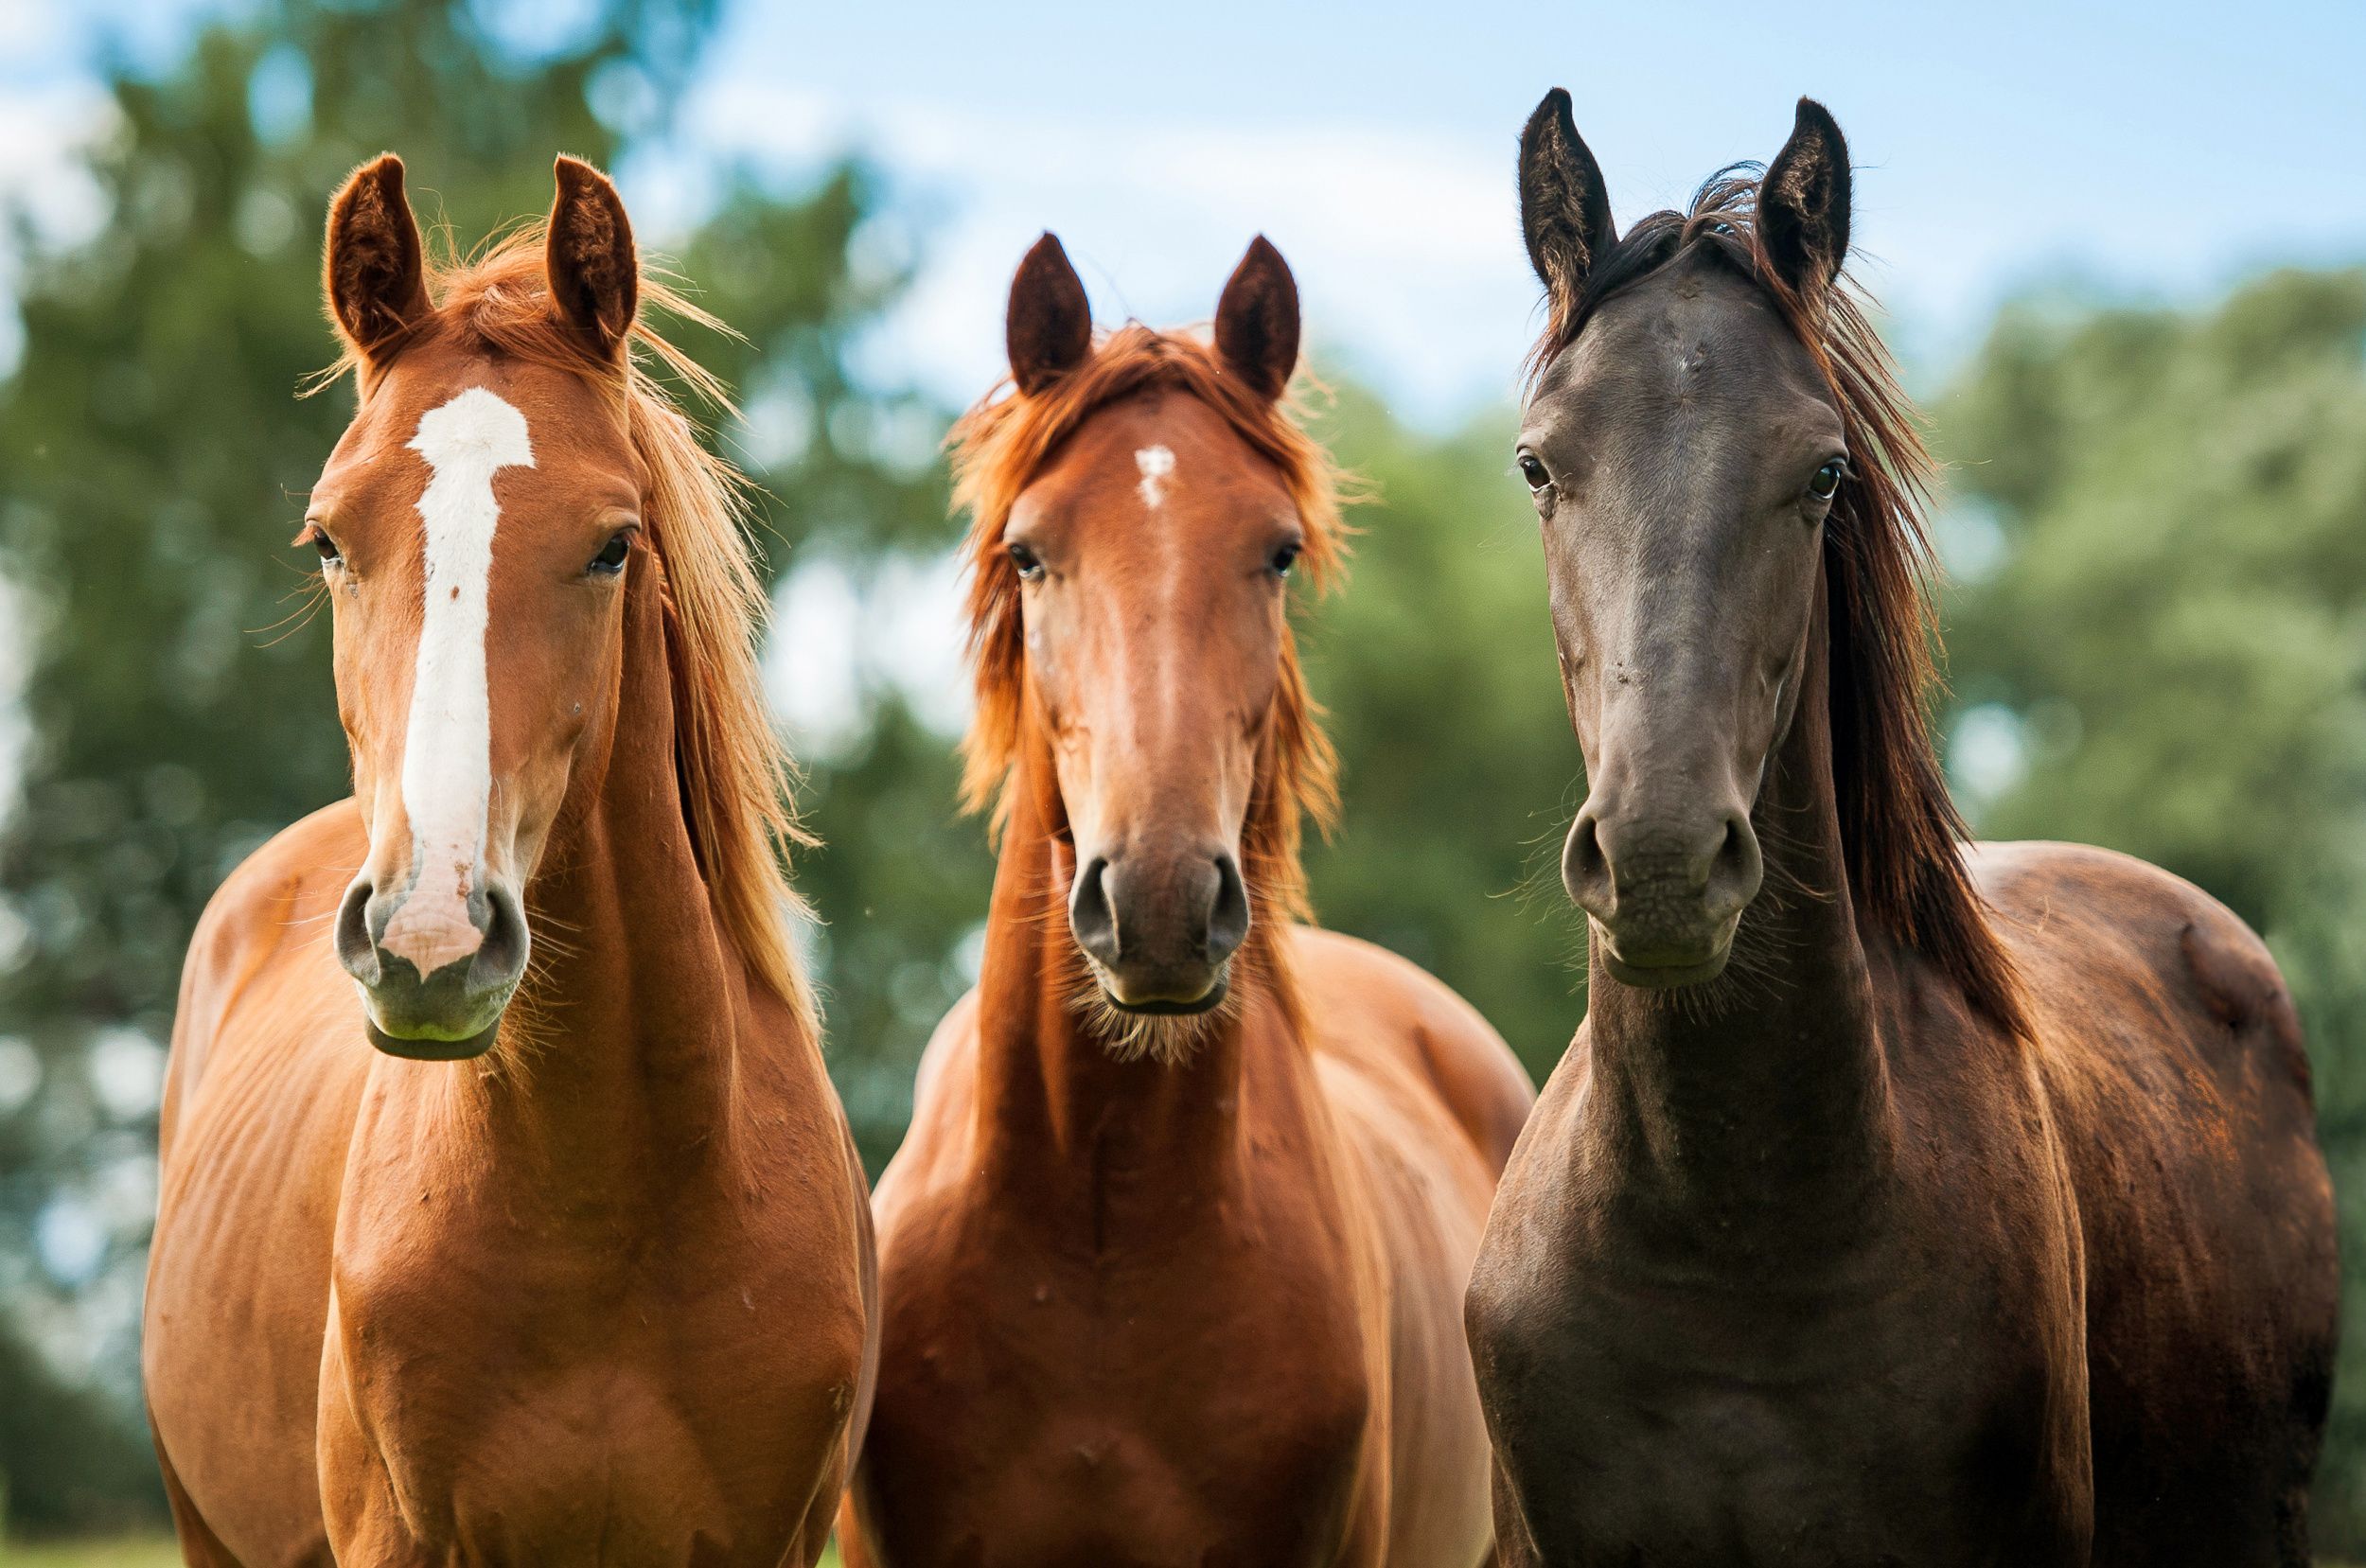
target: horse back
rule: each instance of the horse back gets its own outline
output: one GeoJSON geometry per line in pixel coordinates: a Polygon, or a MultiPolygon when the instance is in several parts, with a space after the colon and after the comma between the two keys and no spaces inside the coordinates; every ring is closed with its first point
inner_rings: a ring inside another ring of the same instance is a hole
{"type": "Polygon", "coordinates": [[[1291,933],[1300,985],[1310,999],[1318,1050],[1401,1084],[1441,1108],[1481,1158],[1491,1185],[1500,1175],[1537,1097],[1526,1072],[1502,1038],[1473,1006],[1432,975],[1379,945],[1329,930],[1303,926],[1291,933]]]}
{"type": "Polygon", "coordinates": [[[162,1112],[159,1211],[149,1269],[142,1360],[152,1426],[176,1490],[175,1506],[241,1561],[327,1561],[313,1451],[318,1382],[338,1189],[369,1053],[353,1024],[351,991],[328,946],[333,909],[365,848],[358,816],[349,800],[308,817],[267,842],[222,884],[200,920],[185,968],[162,1112]]]}
{"type": "Polygon", "coordinates": [[[1294,957],[1314,1031],[1318,1077],[1348,1163],[1357,1176],[1375,1253],[1387,1272],[1389,1509],[1390,1563],[1471,1562],[1492,1539],[1488,1444],[1463,1326],[1463,1300],[1495,1187],[1534,1097],[1525,1072],[1502,1039],[1467,1002],[1428,974],[1385,948],[1311,927],[1294,933],[1294,957]]]}
{"type": "Polygon", "coordinates": [[[2094,1463],[2097,1564],[2180,1560],[2305,1562],[2305,1493],[2326,1410],[2336,1333],[2337,1282],[2331,1186],[2316,1138],[2307,1063],[2294,1005],[2266,945],[2231,911],[2181,879],[2124,855],[2072,845],[1985,846],[1973,863],[2011,949],[2029,1000],[2038,1056],[2077,1200],[2086,1269],[2087,1356],[2094,1463]],[[2277,1542],[2278,1557],[2258,1557],[2260,1542],[2277,1542]]]}

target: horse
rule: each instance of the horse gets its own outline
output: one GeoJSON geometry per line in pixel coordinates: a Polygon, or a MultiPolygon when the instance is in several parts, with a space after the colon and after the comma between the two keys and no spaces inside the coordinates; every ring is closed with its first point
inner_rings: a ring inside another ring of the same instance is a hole
{"type": "Polygon", "coordinates": [[[2307,1488],[2326,1414],[2337,1325],[2334,1220],[2298,1018],[2268,950],[2233,914],[2191,885],[2127,856],[2064,844],[1968,844],[1927,730],[1934,633],[1922,518],[1931,474],[1911,414],[1845,266],[1852,208],[1847,147],[1830,115],[1810,99],[1762,179],[1739,166],[1620,236],[1564,92],[1554,91],[1527,125],[1518,164],[1524,237],[1548,299],[1515,454],[1541,520],[1563,682],[1590,786],[1563,849],[1563,882],[1589,922],[1589,1013],[1545,1088],[1504,1179],[1468,1295],[1468,1324],[1497,1459],[1495,1520],[1508,1564],[2305,1565],[2307,1488]]]}
{"type": "Polygon", "coordinates": [[[947,1013],[923,1057],[911,1132],[878,1186],[885,1356],[875,1409],[840,1531],[850,1568],[1059,1564],[1475,1564],[1489,1554],[1486,1441],[1459,1323],[1460,1298],[1494,1182],[1532,1097],[1526,1076],[1494,1031],[1444,985],[1391,953],[1311,925],[1298,851],[1302,819],[1333,810],[1334,765],[1293,647],[1288,579],[1333,574],[1344,547],[1335,476],[1287,398],[1300,335],[1297,286],[1278,250],[1259,237],[1222,292],[1211,343],[1131,324],[1096,343],[1085,291],[1057,238],[1046,234],[1024,258],[1009,295],[1009,393],[989,395],[954,428],[958,505],[967,507],[975,717],[965,744],[965,804],[993,808],[999,850],[977,987],[947,1013]]]}
{"type": "Polygon", "coordinates": [[[145,1309],[146,1398],[185,1558],[191,1564],[813,1563],[822,1552],[874,1377],[875,1269],[864,1176],[822,1063],[815,1004],[791,943],[786,760],[768,720],[751,643],[764,599],[744,541],[742,482],[708,451],[634,349],[719,397],[721,389],[640,319],[640,303],[706,319],[641,269],[624,205],[604,175],[561,157],[552,212],[468,264],[427,265],[395,156],[362,166],[336,196],[327,226],[326,299],[357,387],[357,415],[329,457],[297,540],[320,557],[356,793],[281,832],[227,878],[195,929],[181,991],[161,1122],[162,1189],[145,1309]]]}

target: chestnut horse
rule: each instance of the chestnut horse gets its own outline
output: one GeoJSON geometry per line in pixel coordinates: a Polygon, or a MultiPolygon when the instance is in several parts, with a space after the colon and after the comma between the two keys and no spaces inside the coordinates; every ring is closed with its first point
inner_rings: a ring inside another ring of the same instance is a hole
{"type": "Polygon", "coordinates": [[[1591,922],[1591,1010],[1506,1172],[1469,1296],[1471,1337],[1500,1463],[1496,1517],[1507,1561],[1574,1564],[2305,1565],[2306,1491],[2327,1406],[2337,1313],[2333,1217],[2298,1021],[2268,951],[2230,912],[2186,883],[2125,856],[2063,844],[1986,845],[1969,856],[1924,723],[1932,629],[1919,517],[1929,469],[1880,343],[1845,282],[1851,173],[1838,127],[1811,101],[1762,180],[1721,176],[1691,205],[1615,232],[1598,170],[1556,91],[1529,122],[1520,157],[1523,225],[1550,305],[1517,452],[1542,520],[1563,683],[1591,788],[1565,847],[1564,881],[1591,922]]]}
{"type": "Polygon", "coordinates": [[[1486,1445],[1458,1313],[1493,1182],[1532,1097],[1523,1072],[1485,1021],[1436,980],[1379,948],[1307,927],[1298,842],[1301,812],[1331,801],[1331,759],[1292,648],[1286,578],[1333,569],[1341,533],[1329,462],[1284,409],[1299,335],[1297,289],[1278,252],[1259,238],[1222,294],[1212,345],[1131,325],[1095,346],[1085,292],[1056,239],[1045,236],[1016,274],[1007,327],[1014,393],[979,405],[955,431],[961,500],[969,506],[977,714],[967,750],[970,804],[997,796],[1000,848],[979,985],[943,1022],[922,1066],[913,1128],[879,1188],[885,1364],[843,1538],[855,1565],[1401,1564],[1467,1568],[1489,1552],[1486,1445]]]}
{"type": "Polygon", "coordinates": [[[358,414],[328,461],[300,536],[322,558],[357,794],[281,833],[230,877],[201,921],[185,969],[162,1123],[163,1187],[146,1303],[146,1392],[185,1559],[193,1564],[812,1563],[821,1551],[861,1424],[875,1353],[874,1269],[861,1170],[821,1064],[815,1010],[791,949],[779,851],[791,827],[750,643],[762,598],[741,536],[739,484],[631,356],[633,340],[694,383],[698,370],[637,321],[638,300],[685,308],[641,274],[624,207],[601,174],[563,158],[549,221],[436,278],[426,270],[397,159],[360,169],[330,210],[327,300],[358,384],[358,414]]]}

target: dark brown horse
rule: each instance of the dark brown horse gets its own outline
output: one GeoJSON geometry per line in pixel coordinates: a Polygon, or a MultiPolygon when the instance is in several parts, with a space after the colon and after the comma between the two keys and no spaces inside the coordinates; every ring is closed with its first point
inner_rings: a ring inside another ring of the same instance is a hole
{"type": "Polygon", "coordinates": [[[1011,396],[980,405],[956,432],[962,499],[970,505],[979,712],[968,749],[973,803],[999,796],[1000,853],[979,988],[945,1020],[921,1069],[913,1128],[878,1190],[885,1345],[879,1395],[846,1532],[853,1564],[982,1568],[1277,1563],[1468,1568],[1488,1553],[1487,1450],[1459,1320],[1459,1302],[1495,1178],[1531,1098],[1524,1075],[1492,1029],[1439,982],[1381,949],[1302,925],[1299,813],[1330,799],[1330,761],[1291,645],[1287,577],[1332,567],[1340,532],[1328,464],[1280,401],[1298,354],[1298,294],[1278,252],[1258,240],[1222,295],[1213,345],[1133,326],[1095,345],[1082,285],[1050,236],[1021,268],[1010,300],[1011,396]]]}
{"type": "Polygon", "coordinates": [[[1964,846],[1923,720],[1930,628],[1917,517],[1927,467],[1879,343],[1845,282],[1852,183],[1841,133],[1812,102],[1762,180],[1719,178],[1692,204],[1615,233],[1598,171],[1556,91],[1527,128],[1520,168],[1524,229],[1550,304],[1517,454],[1542,520],[1564,688],[1591,784],[1563,859],[1569,893],[1591,916],[1591,1010],[1506,1172],[1469,1298],[1469,1324],[1499,1464],[1495,1517],[1508,1560],[1559,1564],[2305,1565],[2307,1488],[2326,1409],[2337,1306],[2332,1209],[2296,1016],[2267,950],[2230,912],[2177,878],[2120,855],[2057,844],[1964,846]]]}
{"type": "Polygon", "coordinates": [[[210,904],[188,952],[162,1122],[162,1196],[147,1291],[145,1385],[184,1554],[191,1564],[811,1564],[822,1550],[861,1423],[876,1334],[864,1179],[821,1062],[817,1021],[786,930],[785,761],[768,719],[750,643],[761,598],[741,535],[737,477],[704,449],[632,350],[634,340],[696,384],[702,374],[639,323],[641,300],[683,308],[641,273],[625,208],[604,176],[562,158],[552,217],[469,264],[431,273],[391,155],[357,171],[330,210],[327,293],[359,391],[357,414],[314,490],[304,531],[334,608],[337,693],[352,751],[356,794],[285,830],[234,872],[210,904]]]}

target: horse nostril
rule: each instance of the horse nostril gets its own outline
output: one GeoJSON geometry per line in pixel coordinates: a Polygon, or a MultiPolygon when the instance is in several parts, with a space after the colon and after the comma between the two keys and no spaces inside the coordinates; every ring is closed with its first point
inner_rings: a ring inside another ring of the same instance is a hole
{"type": "Polygon", "coordinates": [[[471,981],[488,990],[513,982],[523,973],[530,950],[530,932],[517,895],[504,885],[496,883],[486,889],[486,911],[482,943],[472,960],[471,981]]]}
{"type": "Polygon", "coordinates": [[[336,914],[333,937],[335,950],[342,965],[353,978],[364,985],[377,985],[382,974],[375,941],[368,923],[368,907],[375,890],[367,877],[358,877],[347,889],[336,914]]]}
{"type": "Polygon", "coordinates": [[[1608,859],[1600,841],[1597,814],[1589,809],[1580,812],[1567,837],[1563,862],[1564,887],[1573,902],[1597,918],[1609,919],[1616,902],[1608,859]]]}
{"type": "Polygon", "coordinates": [[[1713,914],[1721,918],[1745,907],[1757,894],[1762,876],[1762,860],[1755,834],[1746,818],[1737,812],[1726,817],[1722,839],[1709,864],[1704,885],[1704,898],[1713,914]]]}
{"type": "Polygon", "coordinates": [[[1121,956],[1119,934],[1105,885],[1106,858],[1096,856],[1079,872],[1072,887],[1069,909],[1072,933],[1085,951],[1104,965],[1116,965],[1121,956]]]}
{"type": "Polygon", "coordinates": [[[1216,854],[1217,885],[1207,929],[1206,943],[1209,962],[1222,962],[1239,948],[1250,927],[1250,907],[1236,860],[1228,852],[1216,854]]]}

